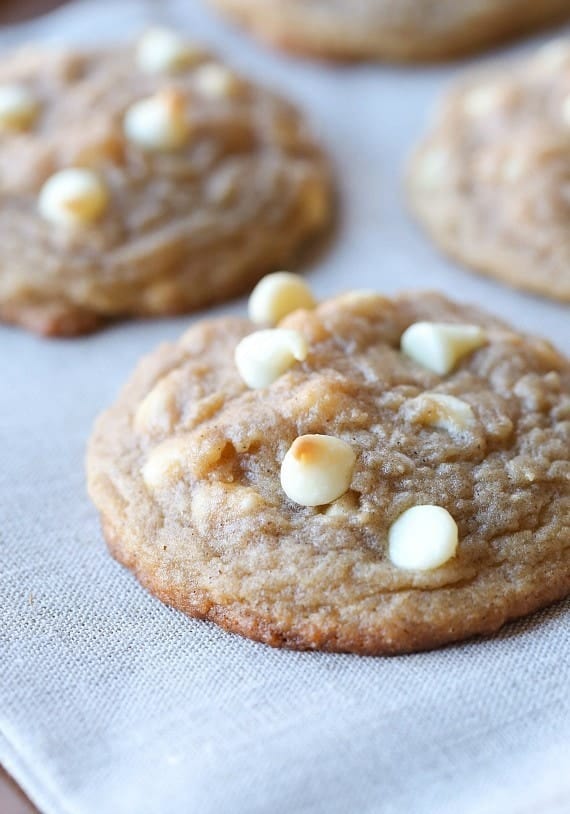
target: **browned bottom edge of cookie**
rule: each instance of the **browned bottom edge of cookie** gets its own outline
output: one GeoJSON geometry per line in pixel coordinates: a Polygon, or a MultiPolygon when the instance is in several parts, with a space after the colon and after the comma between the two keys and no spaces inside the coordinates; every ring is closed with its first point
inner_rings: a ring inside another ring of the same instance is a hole
{"type": "Polygon", "coordinates": [[[331,184],[331,207],[326,222],[321,229],[299,241],[295,251],[282,263],[274,262],[252,266],[248,273],[237,276],[233,281],[225,283],[223,294],[214,286],[198,300],[192,301],[193,292],[191,282],[188,283],[188,297],[174,297],[158,306],[121,309],[110,308],[108,313],[96,311],[70,303],[61,302],[0,303],[0,322],[14,325],[45,338],[71,338],[92,333],[118,320],[143,319],[157,319],[184,316],[232,300],[249,293],[253,287],[264,275],[285,267],[302,272],[317,261],[330,247],[338,229],[342,214],[337,194],[331,184]]]}
{"type": "Polygon", "coordinates": [[[100,328],[107,320],[97,313],[74,306],[47,303],[49,304],[10,304],[0,305],[0,321],[15,325],[40,336],[55,338],[70,338],[91,333],[100,328]]]}
{"type": "Polygon", "coordinates": [[[534,274],[521,275],[521,266],[515,257],[495,261],[460,248],[457,242],[434,224],[422,204],[416,202],[413,192],[408,191],[408,208],[417,226],[429,239],[437,251],[458,266],[464,272],[485,276],[500,284],[524,293],[560,303],[570,303],[570,287],[561,284],[555,289],[543,280],[539,270],[534,274]]]}
{"type": "Polygon", "coordinates": [[[111,555],[122,565],[131,570],[143,588],[166,605],[194,618],[214,623],[226,631],[278,649],[348,653],[363,656],[394,656],[432,650],[470,639],[495,634],[508,623],[530,615],[565,598],[569,593],[568,581],[561,578],[551,580],[548,594],[520,596],[507,612],[490,606],[476,621],[470,619],[460,630],[455,628],[422,628],[421,623],[400,632],[400,636],[388,638],[382,631],[363,631],[354,626],[344,626],[342,630],[322,630],[301,620],[294,628],[284,629],[271,619],[266,619],[240,608],[239,610],[211,603],[205,595],[185,595],[183,599],[179,593],[165,589],[139,568],[135,558],[129,555],[121,543],[121,539],[104,516],[100,515],[103,534],[111,555]]]}

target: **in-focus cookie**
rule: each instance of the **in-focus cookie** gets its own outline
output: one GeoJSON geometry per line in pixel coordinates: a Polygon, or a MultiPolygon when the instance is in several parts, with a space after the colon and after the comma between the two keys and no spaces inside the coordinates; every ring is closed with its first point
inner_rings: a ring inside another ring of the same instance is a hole
{"type": "Polygon", "coordinates": [[[441,104],[435,124],[412,158],[408,174],[408,192],[412,209],[439,247],[461,263],[516,287],[564,301],[570,302],[570,171],[570,40],[557,40],[543,47],[530,58],[516,64],[509,63],[470,76],[450,91],[441,104]]]}
{"type": "Polygon", "coordinates": [[[244,79],[196,45],[169,31],[150,30],[133,45],[88,53],[26,49],[4,59],[0,71],[0,317],[45,334],[73,334],[90,330],[109,317],[185,312],[245,291],[262,275],[295,257],[304,244],[326,226],[332,206],[327,164],[299,113],[279,97],[244,79]]]}
{"type": "Polygon", "coordinates": [[[496,631],[505,621],[528,613],[570,593],[570,363],[545,341],[520,334],[479,310],[454,303],[436,294],[406,294],[391,300],[372,293],[354,292],[289,314],[275,327],[268,327],[277,304],[288,299],[287,287],[282,278],[252,301],[252,314],[262,327],[242,318],[197,323],[175,343],[162,346],[142,361],[115,405],[98,419],[88,450],[88,483],[111,551],[157,597],[191,615],[212,620],[225,628],[276,646],[380,654],[425,649],[476,634],[496,631]]]}
{"type": "Polygon", "coordinates": [[[533,2],[528,0],[309,0],[209,0],[212,4],[261,37],[284,48],[336,59],[377,59],[414,61],[446,59],[482,49],[505,39],[521,35],[570,16],[570,0],[542,0],[533,2]]]}

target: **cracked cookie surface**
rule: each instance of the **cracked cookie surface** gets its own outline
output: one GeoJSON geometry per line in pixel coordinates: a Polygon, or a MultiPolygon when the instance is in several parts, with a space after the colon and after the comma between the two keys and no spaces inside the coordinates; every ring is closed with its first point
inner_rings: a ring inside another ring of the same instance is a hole
{"type": "Polygon", "coordinates": [[[49,51],[30,46],[3,59],[0,74],[0,184],[3,192],[0,210],[0,318],[48,335],[70,335],[90,331],[109,318],[186,312],[244,292],[266,273],[294,259],[308,241],[325,229],[331,214],[331,192],[328,165],[299,113],[283,99],[236,74],[198,46],[176,40],[176,35],[154,32],[154,41],[90,52],[49,51]],[[82,171],[70,178],[69,169],[82,171]]]}
{"type": "Polygon", "coordinates": [[[570,241],[568,237],[570,222],[570,40],[554,40],[523,61],[501,65],[470,75],[449,92],[440,105],[433,128],[411,158],[408,174],[408,196],[412,210],[437,245],[460,263],[518,288],[570,303],[570,241]]]}
{"type": "Polygon", "coordinates": [[[538,609],[570,593],[570,363],[546,341],[518,333],[487,314],[433,294],[405,294],[391,300],[378,295],[352,293],[288,314],[277,326],[285,337],[301,334],[308,348],[268,385],[251,389],[242,380],[234,360],[236,346],[257,327],[247,320],[225,318],[195,324],[174,344],[163,345],[141,362],[115,404],[96,423],[88,454],[88,483],[111,551],[155,596],[191,615],[212,620],[227,629],[276,646],[378,654],[421,650],[498,629],[506,621],[538,609]],[[461,347],[445,373],[434,373],[425,350],[428,340],[433,352],[458,334],[466,323],[479,339],[461,347]],[[420,345],[409,328],[424,325],[420,345]]]}
{"type": "Polygon", "coordinates": [[[566,0],[544,0],[534,3],[523,0],[374,0],[249,0],[209,0],[212,4],[266,40],[288,49],[335,59],[380,59],[400,61],[414,61],[447,59],[482,49],[506,39],[521,35],[570,16],[570,2],[566,0]]]}

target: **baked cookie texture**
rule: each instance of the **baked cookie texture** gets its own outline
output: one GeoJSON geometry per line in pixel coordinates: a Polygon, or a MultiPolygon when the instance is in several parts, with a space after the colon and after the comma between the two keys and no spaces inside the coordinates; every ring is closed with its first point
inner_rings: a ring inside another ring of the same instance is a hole
{"type": "Polygon", "coordinates": [[[524,0],[393,0],[267,0],[209,0],[212,4],[264,39],[284,48],[333,59],[378,59],[400,61],[423,61],[448,59],[486,48],[503,40],[524,34],[570,17],[570,2],[566,0],[541,0],[535,3],[524,0]]]}
{"type": "Polygon", "coordinates": [[[156,597],[188,614],[274,646],[378,654],[421,650],[496,630],[507,621],[558,600],[570,592],[570,363],[546,341],[518,333],[490,315],[432,293],[410,293],[391,299],[368,293],[350,293],[286,315],[272,335],[264,331],[256,352],[237,354],[242,372],[273,369],[271,384],[246,386],[234,360],[236,348],[257,327],[246,319],[226,318],[194,324],[176,343],[163,345],[141,362],[114,405],[98,419],[90,442],[87,463],[89,492],[99,512],[109,549],[156,597]],[[286,363],[266,348],[300,335],[307,347],[286,363]],[[449,370],[442,375],[429,368],[436,360],[449,370]]]}
{"type": "Polygon", "coordinates": [[[308,240],[324,229],[331,215],[331,188],[328,165],[299,113],[288,103],[222,65],[214,56],[170,32],[151,30],[133,45],[90,52],[50,52],[32,46],[3,59],[0,72],[0,182],[3,194],[0,209],[0,318],[44,334],[71,335],[91,330],[110,317],[182,313],[244,292],[268,271],[293,258],[308,240]]]}
{"type": "Polygon", "coordinates": [[[562,301],[570,302],[570,198],[568,194],[570,158],[570,43],[569,39],[553,41],[522,62],[504,64],[470,75],[449,91],[441,104],[432,130],[412,156],[407,176],[408,197],[412,209],[420,222],[441,249],[462,264],[514,286],[562,301]]]}

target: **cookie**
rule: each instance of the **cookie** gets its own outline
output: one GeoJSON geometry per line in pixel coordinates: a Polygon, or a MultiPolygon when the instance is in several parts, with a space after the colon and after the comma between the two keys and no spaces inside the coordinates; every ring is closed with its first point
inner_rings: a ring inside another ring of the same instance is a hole
{"type": "Polygon", "coordinates": [[[111,551],[156,597],[192,616],[212,620],[226,629],[275,646],[375,654],[421,650],[497,629],[506,622],[550,603],[570,593],[570,363],[546,341],[521,334],[487,314],[432,293],[410,293],[391,300],[373,293],[353,292],[314,306],[282,276],[268,277],[252,295],[251,314],[257,322],[229,317],[194,324],[176,343],[164,345],[142,360],[115,404],[98,419],[88,448],[88,484],[111,551]]]}
{"type": "Polygon", "coordinates": [[[521,35],[570,17],[570,0],[542,0],[535,2],[523,0],[394,0],[246,0],[209,0],[213,5],[264,39],[287,49],[335,59],[379,59],[399,61],[423,61],[447,59],[483,49],[506,39],[521,35]]]}
{"type": "Polygon", "coordinates": [[[3,194],[0,209],[0,318],[45,334],[69,335],[92,330],[107,319],[132,315],[148,316],[186,312],[247,291],[262,275],[295,258],[307,242],[325,229],[331,214],[331,188],[328,165],[302,117],[290,104],[242,77],[197,46],[168,31],[152,29],[132,45],[85,53],[28,48],[4,59],[0,71],[0,182],[3,194]]]}
{"type": "Polygon", "coordinates": [[[442,103],[432,130],[413,155],[408,172],[408,196],[413,212],[438,246],[458,262],[518,288],[570,303],[570,242],[567,237],[570,220],[570,199],[568,195],[570,152],[570,39],[553,41],[522,62],[505,64],[469,76],[449,91],[442,103]]]}

